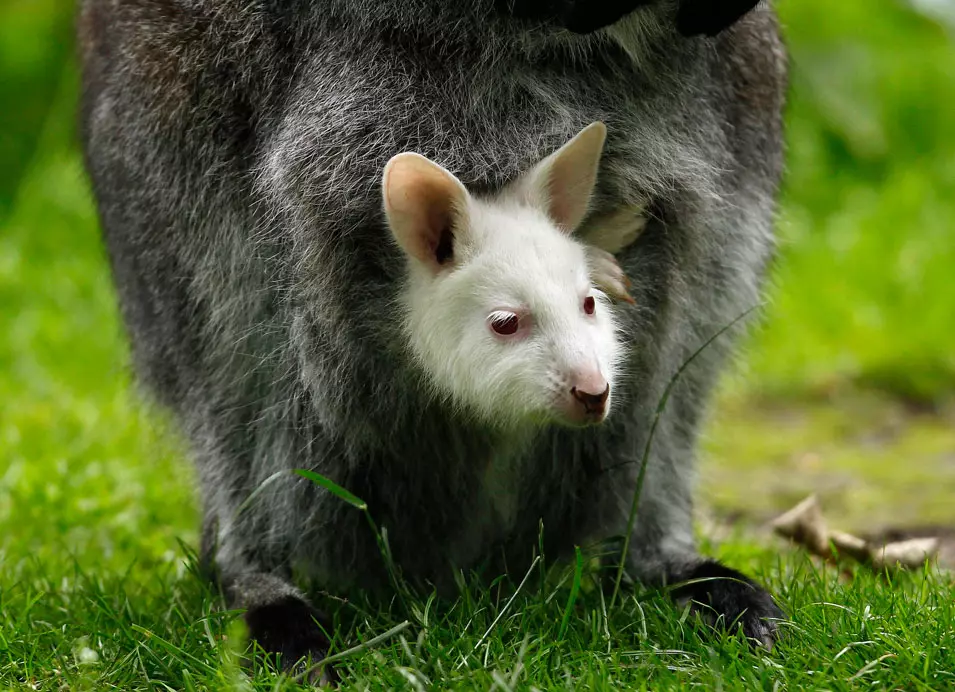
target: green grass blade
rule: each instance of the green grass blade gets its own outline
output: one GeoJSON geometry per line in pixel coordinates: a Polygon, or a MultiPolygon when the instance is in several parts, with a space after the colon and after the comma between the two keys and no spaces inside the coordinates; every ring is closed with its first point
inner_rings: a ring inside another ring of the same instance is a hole
{"type": "Polygon", "coordinates": [[[319,485],[354,507],[362,511],[367,511],[368,507],[366,502],[327,478],[310,470],[302,469],[295,469],[295,473],[319,485]]]}
{"type": "Polygon", "coordinates": [[[563,615],[558,635],[558,639],[562,640],[569,622],[570,616],[578,596],[580,587],[583,563],[583,557],[579,546],[575,546],[575,555],[576,559],[574,576],[570,594],[563,615]]]}
{"type": "MultiPolygon", "coordinates": [[[[707,348],[717,339],[732,328],[760,306],[753,305],[724,326],[711,336],[683,362],[670,379],[657,405],[643,453],[641,459],[641,464],[635,489],[633,495],[626,531],[617,569],[610,605],[611,611],[617,601],[624,568],[636,519],[637,512],[644,482],[652,444],[659,421],[673,389],[686,368],[707,348]]],[[[608,471],[618,467],[611,467],[608,471]]]]}

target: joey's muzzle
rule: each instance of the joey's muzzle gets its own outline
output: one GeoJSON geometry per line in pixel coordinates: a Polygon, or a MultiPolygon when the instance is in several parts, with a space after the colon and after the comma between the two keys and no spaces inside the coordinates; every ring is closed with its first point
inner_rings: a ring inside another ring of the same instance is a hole
{"type": "Polygon", "coordinates": [[[610,384],[598,371],[578,372],[565,394],[562,408],[565,416],[571,424],[580,425],[588,425],[600,423],[605,419],[609,407],[610,391],[610,384]]]}

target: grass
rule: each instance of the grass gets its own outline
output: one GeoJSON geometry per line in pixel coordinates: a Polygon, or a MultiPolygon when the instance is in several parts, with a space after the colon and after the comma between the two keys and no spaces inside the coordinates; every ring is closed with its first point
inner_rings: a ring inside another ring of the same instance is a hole
{"type": "Polygon", "coordinates": [[[779,228],[783,246],[765,330],[755,339],[748,363],[752,387],[781,394],[849,379],[904,395],[928,400],[949,396],[955,384],[955,349],[951,348],[952,317],[955,313],[955,290],[949,272],[955,258],[955,128],[951,128],[951,113],[955,111],[955,25],[938,25],[906,8],[907,3],[884,0],[831,3],[823,0],[790,0],[779,3],[792,55],[792,89],[788,118],[789,161],[779,228]]]}
{"type": "Polygon", "coordinates": [[[932,411],[919,408],[877,390],[846,388],[827,395],[778,397],[725,395],[709,429],[701,472],[701,487],[706,488],[706,502],[717,514],[744,517],[750,522],[764,522],[812,493],[817,494],[833,527],[848,531],[875,532],[885,528],[948,525],[955,527],[952,502],[955,490],[955,410],[932,411]]]}
{"type": "MultiPolygon", "coordinates": [[[[351,603],[339,606],[336,614],[350,645],[370,640],[406,618],[411,624],[398,634],[337,662],[349,689],[423,689],[433,687],[469,690],[510,689],[662,689],[698,686],[704,689],[947,689],[955,685],[951,654],[955,646],[955,587],[931,572],[902,575],[890,583],[863,572],[850,584],[842,584],[833,570],[818,569],[802,558],[779,559],[772,551],[727,546],[719,552],[728,560],[764,574],[790,615],[783,639],[772,654],[755,653],[739,637],[709,634],[660,594],[635,592],[610,612],[586,572],[565,631],[561,625],[570,585],[541,587],[535,571],[513,600],[511,581],[485,591],[469,587],[453,604],[417,599],[407,613],[370,608],[351,603]]],[[[58,579],[51,579],[42,567],[27,564],[15,585],[4,589],[0,605],[4,662],[0,675],[9,684],[35,685],[34,689],[246,689],[298,689],[261,669],[246,677],[237,668],[239,632],[179,562],[153,571],[147,583],[120,573],[104,575],[74,566],[58,579]]]]}
{"type": "MultiPolygon", "coordinates": [[[[950,274],[955,256],[955,133],[948,118],[955,108],[955,48],[945,30],[891,2],[789,0],[782,5],[795,68],[790,124],[790,163],[780,227],[784,243],[764,327],[749,342],[745,371],[729,380],[706,437],[700,500],[707,506],[759,522],[816,490],[841,529],[925,522],[952,523],[951,497],[955,491],[955,425],[946,401],[955,389],[955,355],[950,340],[955,290],[950,274]]],[[[247,679],[237,668],[243,633],[191,569],[199,519],[184,448],[159,412],[147,410],[132,389],[126,344],[71,126],[76,83],[61,40],[69,21],[55,1],[18,0],[0,9],[1,102],[23,104],[21,118],[2,112],[4,166],[0,172],[0,687],[14,689],[279,689],[293,687],[260,669],[247,679]]],[[[735,636],[708,635],[659,593],[627,589],[611,610],[585,568],[577,581],[573,566],[556,566],[546,579],[535,570],[514,596],[521,574],[483,591],[467,580],[459,600],[438,603],[422,593],[402,605],[328,602],[341,628],[333,650],[341,653],[409,621],[406,629],[339,662],[352,688],[559,689],[896,689],[955,689],[955,587],[950,576],[929,570],[883,578],[860,570],[852,581],[741,529],[719,545],[702,538],[705,550],[765,581],[790,615],[785,638],[772,654],[752,652],[735,636]]]]}

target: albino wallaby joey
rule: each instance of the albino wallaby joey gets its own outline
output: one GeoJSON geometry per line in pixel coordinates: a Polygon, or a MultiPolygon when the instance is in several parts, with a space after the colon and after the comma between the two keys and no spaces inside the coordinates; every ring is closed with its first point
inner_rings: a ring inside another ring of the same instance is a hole
{"type": "MultiPolygon", "coordinates": [[[[597,285],[615,284],[626,294],[612,260],[595,264],[588,256],[587,247],[571,237],[587,212],[605,136],[604,124],[596,122],[521,178],[492,197],[472,196],[453,174],[418,154],[397,154],[386,166],[383,178],[384,210],[393,236],[409,260],[407,282],[402,294],[404,332],[409,349],[424,378],[444,404],[500,436],[504,455],[552,422],[580,426],[602,422],[610,408],[621,347],[610,303],[597,285]]],[[[513,487],[492,500],[507,503],[513,487]]],[[[509,461],[501,465],[513,473],[517,462],[509,461]]]]}
{"type": "MultiPolygon", "coordinates": [[[[451,588],[453,571],[479,565],[523,571],[534,557],[542,521],[545,554],[554,557],[575,544],[624,535],[653,414],[671,377],[703,343],[757,302],[772,249],[775,199],[781,172],[785,60],[773,12],[754,0],[325,0],[321,2],[210,0],[82,0],[79,24],[84,147],[137,374],[155,397],[175,413],[193,448],[203,499],[202,556],[264,649],[281,654],[283,666],[328,649],[307,594],[389,588],[379,548],[362,514],[291,470],[302,468],[324,475],[364,499],[379,526],[387,527],[392,558],[407,579],[451,588]]],[[[692,532],[692,472],[698,429],[736,327],[703,351],[682,373],[656,429],[625,567],[647,585],[693,581],[676,592],[762,643],[772,644],[780,611],[766,592],[741,574],[697,553],[692,532]]]]}

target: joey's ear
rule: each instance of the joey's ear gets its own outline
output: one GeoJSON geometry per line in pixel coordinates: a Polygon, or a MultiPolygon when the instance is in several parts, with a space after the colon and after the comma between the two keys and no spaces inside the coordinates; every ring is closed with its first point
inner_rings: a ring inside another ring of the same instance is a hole
{"type": "Polygon", "coordinates": [[[735,23],[744,15],[759,4],[759,0],[680,0],[677,16],[677,29],[683,36],[692,36],[702,34],[709,36],[714,36],[735,23]]]}
{"type": "Polygon", "coordinates": [[[601,155],[606,137],[606,126],[600,121],[590,124],[558,150],[537,164],[520,182],[531,202],[544,208],[551,220],[568,233],[575,231],[587,214],[597,175],[601,155]]]}
{"type": "Polygon", "coordinates": [[[465,226],[469,194],[461,182],[443,167],[416,153],[406,152],[394,156],[385,167],[382,182],[383,203],[388,224],[395,239],[405,253],[436,272],[454,262],[454,231],[465,226]]]}

